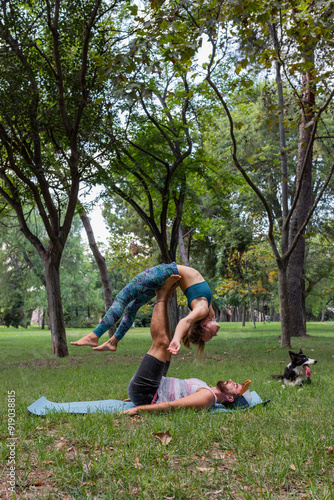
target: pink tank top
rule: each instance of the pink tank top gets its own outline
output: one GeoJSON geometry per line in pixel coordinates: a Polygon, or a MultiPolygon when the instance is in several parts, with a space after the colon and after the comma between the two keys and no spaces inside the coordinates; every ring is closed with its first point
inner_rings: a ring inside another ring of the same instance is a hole
{"type": "Polygon", "coordinates": [[[203,381],[199,379],[194,378],[188,379],[181,379],[170,377],[162,377],[159,387],[157,391],[157,396],[154,400],[154,403],[169,401],[174,401],[178,399],[182,398],[197,392],[198,389],[203,388],[208,389],[214,395],[215,401],[214,405],[218,402],[215,394],[213,390],[203,381]]]}

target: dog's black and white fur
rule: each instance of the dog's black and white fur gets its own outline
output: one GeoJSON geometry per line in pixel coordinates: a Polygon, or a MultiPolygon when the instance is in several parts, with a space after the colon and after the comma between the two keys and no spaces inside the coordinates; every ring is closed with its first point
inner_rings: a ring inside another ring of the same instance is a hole
{"type": "Polygon", "coordinates": [[[285,370],[283,375],[272,375],[273,378],[282,380],[284,385],[297,386],[301,386],[306,382],[311,383],[310,375],[311,377],[311,371],[308,365],[313,365],[317,363],[317,360],[310,358],[304,354],[300,348],[299,353],[295,353],[291,351],[289,351],[291,362],[287,366],[285,370]]]}

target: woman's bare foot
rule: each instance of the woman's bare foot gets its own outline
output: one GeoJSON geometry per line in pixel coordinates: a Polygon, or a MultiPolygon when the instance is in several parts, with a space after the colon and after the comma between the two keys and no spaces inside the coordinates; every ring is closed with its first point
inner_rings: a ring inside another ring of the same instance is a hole
{"type": "Polygon", "coordinates": [[[167,278],[162,287],[156,290],[156,294],[157,300],[160,300],[167,299],[172,291],[177,287],[177,282],[181,279],[181,275],[171,275],[171,276],[167,278]]]}
{"type": "Polygon", "coordinates": [[[99,339],[97,335],[93,333],[90,333],[77,341],[73,342],[71,342],[71,345],[82,346],[87,346],[94,347],[98,346],[98,341],[99,339]]]}
{"type": "Polygon", "coordinates": [[[94,347],[93,350],[100,351],[116,351],[117,349],[118,340],[113,336],[112,338],[111,338],[103,344],[97,347],[94,347]]]}

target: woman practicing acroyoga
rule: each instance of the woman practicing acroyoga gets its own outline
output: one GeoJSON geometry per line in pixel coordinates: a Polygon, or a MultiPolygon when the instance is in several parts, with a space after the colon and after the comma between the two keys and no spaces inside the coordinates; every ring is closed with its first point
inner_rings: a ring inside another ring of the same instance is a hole
{"type": "Polygon", "coordinates": [[[96,351],[116,351],[118,343],[130,328],[140,307],[149,302],[155,295],[155,290],[161,288],[167,279],[171,283],[178,284],[184,293],[188,301],[188,305],[191,311],[185,318],[181,319],[176,328],[174,336],[169,346],[168,351],[175,356],[179,352],[181,341],[188,349],[191,343],[197,345],[199,351],[204,350],[204,344],[216,336],[220,326],[215,320],[214,312],[211,305],[212,295],[209,287],[199,272],[192,268],[174,263],[158,265],[139,274],[128,283],[116,296],[112,305],[103,318],[100,324],[89,334],[75,342],[71,342],[72,345],[93,347],[96,351]],[[119,320],[123,313],[123,318],[114,335],[102,345],[98,346],[99,338],[112,326],[119,320]]]}

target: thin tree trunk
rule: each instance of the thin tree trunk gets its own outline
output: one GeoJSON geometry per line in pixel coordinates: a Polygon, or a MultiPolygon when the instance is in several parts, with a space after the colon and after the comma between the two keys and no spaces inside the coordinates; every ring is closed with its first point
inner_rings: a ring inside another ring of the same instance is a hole
{"type": "Polygon", "coordinates": [[[303,324],[305,332],[306,332],[306,287],[304,275],[305,276],[304,271],[303,270],[303,275],[301,283],[302,301],[302,308],[303,320],[303,324]]]}
{"type": "MultiPolygon", "coordinates": [[[[95,239],[93,230],[89,219],[81,204],[80,206],[80,217],[86,232],[90,248],[94,257],[99,270],[102,285],[104,300],[105,308],[105,312],[107,312],[113,303],[112,292],[109,276],[105,260],[99,249],[95,239]]],[[[116,326],[114,324],[108,331],[110,338],[116,330],[116,326]]]]}
{"type": "Polygon", "coordinates": [[[271,306],[270,311],[270,315],[271,321],[276,321],[277,319],[276,311],[275,310],[274,306],[271,306]]]}
{"type": "Polygon", "coordinates": [[[245,300],[243,304],[242,315],[242,327],[245,327],[246,319],[246,302],[245,300]]]}
{"type": "Polygon", "coordinates": [[[291,347],[290,335],[289,308],[288,285],[287,271],[285,267],[280,267],[278,270],[279,296],[280,302],[280,310],[281,332],[281,347],[291,347]]]}
{"type": "Polygon", "coordinates": [[[175,330],[176,326],[178,323],[179,319],[177,301],[177,296],[175,291],[173,292],[172,292],[168,301],[167,308],[169,319],[169,325],[171,336],[173,337],[175,330]]]}
{"type": "Polygon", "coordinates": [[[248,293],[249,301],[250,305],[251,319],[252,320],[254,329],[256,329],[256,325],[254,309],[252,298],[251,291],[249,285],[248,286],[248,293]]]}
{"type": "MultiPolygon", "coordinates": [[[[176,258],[176,254],[175,254],[177,247],[177,241],[174,241],[176,237],[178,241],[179,233],[179,227],[176,233],[175,229],[170,239],[170,250],[168,250],[167,245],[167,238],[160,237],[157,241],[159,245],[161,252],[162,262],[168,263],[175,262],[176,258]]],[[[177,297],[176,290],[170,295],[167,307],[168,311],[170,333],[173,338],[174,333],[179,320],[177,297]]],[[[160,233],[163,234],[163,232],[160,233]]]]}
{"type": "Polygon", "coordinates": [[[184,241],[183,233],[181,227],[179,227],[179,246],[182,264],[189,267],[189,264],[188,253],[187,253],[184,241]]]}

